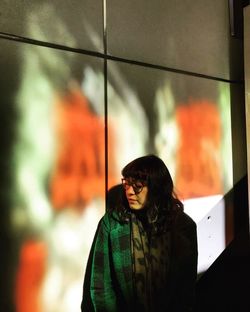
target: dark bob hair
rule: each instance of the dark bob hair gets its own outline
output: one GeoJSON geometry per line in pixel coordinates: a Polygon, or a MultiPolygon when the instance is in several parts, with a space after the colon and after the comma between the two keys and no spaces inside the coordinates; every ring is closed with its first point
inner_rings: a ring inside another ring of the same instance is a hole
{"type": "MultiPolygon", "coordinates": [[[[133,178],[144,182],[148,187],[148,193],[146,203],[144,209],[146,209],[149,221],[156,231],[160,231],[164,228],[166,229],[170,227],[176,215],[179,211],[183,211],[183,205],[174,192],[174,187],[172,179],[168,169],[163,161],[158,157],[154,155],[149,155],[137,158],[129,163],[123,168],[121,173],[124,178],[133,178]]],[[[128,204],[124,191],[123,190],[120,199],[116,205],[112,205],[111,210],[116,210],[122,220],[128,220],[131,211],[128,204]]]]}

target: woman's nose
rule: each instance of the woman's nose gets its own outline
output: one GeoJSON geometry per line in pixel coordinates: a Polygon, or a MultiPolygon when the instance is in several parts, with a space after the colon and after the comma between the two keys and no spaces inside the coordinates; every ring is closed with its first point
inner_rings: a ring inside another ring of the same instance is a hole
{"type": "Polygon", "coordinates": [[[127,189],[127,193],[130,194],[134,194],[135,193],[133,188],[132,185],[129,185],[127,189]]]}

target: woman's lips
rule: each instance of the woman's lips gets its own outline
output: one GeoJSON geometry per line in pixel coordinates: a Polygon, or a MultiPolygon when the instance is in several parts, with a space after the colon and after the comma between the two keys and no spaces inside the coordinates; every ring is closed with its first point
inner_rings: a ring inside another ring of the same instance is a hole
{"type": "Polygon", "coordinates": [[[128,202],[131,203],[136,203],[137,201],[137,200],[132,198],[128,198],[128,202]]]}

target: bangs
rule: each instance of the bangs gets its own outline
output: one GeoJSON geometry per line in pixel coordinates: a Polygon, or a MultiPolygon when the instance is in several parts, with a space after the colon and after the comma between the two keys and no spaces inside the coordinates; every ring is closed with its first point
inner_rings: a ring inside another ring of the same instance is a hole
{"type": "Polygon", "coordinates": [[[167,169],[165,165],[162,160],[157,157],[153,155],[150,155],[146,156],[140,157],[132,161],[125,166],[121,172],[124,177],[127,178],[131,177],[132,178],[138,180],[149,182],[157,181],[164,174],[167,169]]]}
{"type": "Polygon", "coordinates": [[[144,181],[142,182],[147,182],[148,178],[148,174],[144,171],[137,169],[139,168],[135,168],[132,166],[127,166],[122,170],[122,174],[124,178],[131,178],[137,180],[144,181]]]}

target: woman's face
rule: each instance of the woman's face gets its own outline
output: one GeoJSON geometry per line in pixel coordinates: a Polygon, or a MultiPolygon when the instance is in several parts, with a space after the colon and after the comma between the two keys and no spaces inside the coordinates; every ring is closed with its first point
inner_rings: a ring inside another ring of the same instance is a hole
{"type": "Polygon", "coordinates": [[[141,181],[129,178],[125,178],[127,179],[122,179],[123,186],[125,190],[126,197],[130,208],[135,210],[139,210],[143,208],[144,208],[147,199],[148,191],[148,187],[144,184],[141,181]]]}

